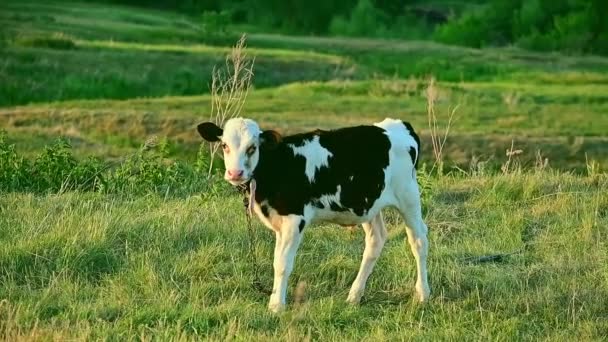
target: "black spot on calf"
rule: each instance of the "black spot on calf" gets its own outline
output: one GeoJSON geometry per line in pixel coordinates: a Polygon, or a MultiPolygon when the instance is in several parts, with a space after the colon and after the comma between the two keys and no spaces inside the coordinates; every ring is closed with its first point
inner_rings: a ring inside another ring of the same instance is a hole
{"type": "Polygon", "coordinates": [[[418,162],[421,150],[420,139],[416,132],[414,130],[412,126],[409,122],[402,121],[403,125],[405,126],[409,133],[414,139],[416,142],[417,146],[417,150],[418,152],[416,154],[416,150],[411,147],[409,153],[412,158],[412,162],[414,163],[414,167],[417,168],[418,164],[418,162]]]}
{"type": "Polygon", "coordinates": [[[335,202],[331,202],[330,205],[330,209],[333,211],[338,212],[342,212],[347,211],[347,209],[343,207],[339,204],[335,202]]]}
{"type": "MultiPolygon", "coordinates": [[[[310,132],[283,137],[280,143],[269,146],[263,142],[260,146],[260,156],[258,164],[252,176],[257,181],[256,201],[260,203],[266,201],[270,207],[276,210],[279,215],[303,215],[305,206],[309,204],[319,209],[341,212],[351,211],[360,216],[365,215],[380,196],[385,186],[385,170],[389,164],[389,152],[391,144],[385,130],[379,127],[370,125],[343,128],[331,131],[317,130],[310,132]],[[314,180],[310,181],[305,172],[307,159],[301,155],[295,155],[292,146],[299,147],[304,146],[318,137],[320,145],[332,154],[327,160],[328,165],[315,169],[314,180]],[[325,207],[319,199],[323,196],[335,196],[339,188],[340,194],[338,200],[330,202],[330,208],[325,207]]],[[[418,141],[410,124],[404,123],[410,134],[418,141]]],[[[267,215],[268,209],[262,208],[263,214],[267,215]]]]}
{"type": "Polygon", "coordinates": [[[265,217],[269,217],[269,210],[268,206],[264,205],[261,205],[261,209],[262,213],[265,217]]]}
{"type": "Polygon", "coordinates": [[[318,200],[313,200],[312,203],[316,208],[323,209],[325,208],[324,204],[318,200]]]}
{"type": "Polygon", "coordinates": [[[417,168],[418,161],[417,156],[417,155],[416,151],[414,147],[410,147],[409,150],[409,154],[411,158],[412,162],[413,164],[414,162],[414,167],[417,168]]]}

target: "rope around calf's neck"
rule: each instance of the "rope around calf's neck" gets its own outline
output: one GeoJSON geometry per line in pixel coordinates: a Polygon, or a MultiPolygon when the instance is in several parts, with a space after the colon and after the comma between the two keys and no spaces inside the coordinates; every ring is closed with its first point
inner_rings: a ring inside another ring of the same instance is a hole
{"type": "Polygon", "coordinates": [[[253,198],[255,194],[255,180],[252,186],[251,182],[237,186],[237,189],[244,195],[243,200],[245,214],[247,222],[249,239],[248,244],[248,249],[250,256],[254,275],[254,279],[252,284],[253,288],[262,293],[268,295],[272,294],[263,284],[260,277],[260,269],[256,254],[257,238],[255,234],[252,222],[253,208],[253,198]],[[253,189],[253,191],[249,190],[253,189]]]}

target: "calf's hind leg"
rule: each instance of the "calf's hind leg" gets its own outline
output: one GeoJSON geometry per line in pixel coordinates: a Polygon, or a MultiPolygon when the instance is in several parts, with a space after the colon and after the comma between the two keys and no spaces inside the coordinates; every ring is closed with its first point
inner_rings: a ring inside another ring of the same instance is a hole
{"type": "Polygon", "coordinates": [[[365,247],[361,264],[358,274],[353,283],[347,299],[348,302],[354,304],[358,304],[363,294],[367,280],[370,275],[383,248],[387,237],[387,233],[381,213],[379,213],[369,222],[363,223],[362,225],[365,232],[365,247]]]}
{"type": "Polygon", "coordinates": [[[417,183],[412,183],[409,189],[405,191],[399,200],[399,204],[398,208],[402,215],[406,224],[406,230],[408,241],[416,262],[417,272],[417,278],[415,287],[418,298],[420,302],[426,302],[430,295],[430,288],[428,284],[427,259],[429,246],[427,235],[428,229],[423,220],[421,206],[420,195],[417,183]]]}

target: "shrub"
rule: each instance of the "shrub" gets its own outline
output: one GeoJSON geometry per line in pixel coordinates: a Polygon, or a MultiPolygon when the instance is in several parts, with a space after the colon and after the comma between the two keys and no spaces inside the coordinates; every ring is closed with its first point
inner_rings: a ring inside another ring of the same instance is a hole
{"type": "Polygon", "coordinates": [[[449,44],[457,44],[471,47],[480,48],[486,44],[486,33],[487,29],[484,25],[484,21],[476,15],[472,14],[467,14],[454,23],[438,27],[434,35],[435,40],[449,44]]]}
{"type": "Polygon", "coordinates": [[[347,36],[350,35],[351,30],[349,21],[343,16],[335,16],[331,21],[329,26],[329,30],[330,34],[337,35],[347,36]]]}
{"type": "Polygon", "coordinates": [[[555,43],[552,37],[546,34],[542,34],[537,31],[535,31],[530,34],[521,38],[517,41],[517,45],[522,48],[531,50],[547,52],[550,51],[555,50],[555,43]]]}
{"type": "Polygon", "coordinates": [[[387,29],[386,35],[390,37],[398,38],[422,40],[427,39],[432,35],[434,28],[434,24],[422,17],[418,17],[413,14],[404,14],[396,17],[392,23],[387,29]]]}
{"type": "Polygon", "coordinates": [[[6,133],[0,131],[0,192],[19,192],[52,193],[67,191],[89,191],[127,195],[136,195],[156,193],[166,196],[182,196],[197,193],[206,193],[213,196],[230,191],[230,186],[219,180],[216,167],[208,176],[209,155],[203,145],[194,166],[169,158],[169,141],[163,140],[156,147],[146,143],[142,148],[117,163],[110,163],[90,157],[80,161],[73,156],[69,141],[61,138],[46,148],[31,161],[19,155],[14,144],[8,144],[6,133]]]}
{"type": "Polygon", "coordinates": [[[370,0],[359,0],[351,13],[349,18],[347,19],[341,16],[334,17],[330,24],[329,29],[330,33],[337,35],[354,36],[379,36],[386,32],[386,27],[384,23],[386,16],[383,12],[376,8],[370,0]]]}
{"type": "Polygon", "coordinates": [[[64,185],[64,190],[96,191],[100,190],[107,187],[104,171],[106,168],[106,164],[98,158],[93,157],[89,157],[83,161],[78,163],[71,172],[67,181],[64,185]]]}
{"type": "Polygon", "coordinates": [[[71,152],[71,146],[66,139],[60,138],[53,145],[45,147],[43,152],[37,156],[31,166],[30,172],[31,178],[34,182],[34,188],[41,192],[49,191],[54,192],[61,190],[65,183],[67,183],[72,171],[76,168],[77,163],[71,152]]]}
{"type": "Polygon", "coordinates": [[[589,29],[588,22],[590,15],[586,10],[584,11],[572,12],[562,16],[555,17],[554,24],[555,28],[553,34],[557,49],[564,50],[564,51],[581,53],[587,50],[593,50],[590,46],[592,38],[592,34],[589,29]]]}
{"type": "Polygon", "coordinates": [[[5,131],[0,131],[0,191],[11,191],[17,189],[26,187],[30,179],[28,174],[26,171],[29,167],[26,160],[18,155],[15,149],[15,145],[7,143],[7,135],[5,131]]]}
{"type": "Polygon", "coordinates": [[[228,25],[231,19],[229,12],[224,10],[219,12],[213,11],[206,11],[202,13],[201,20],[201,30],[205,36],[221,36],[226,34],[227,32],[228,25]]]}
{"type": "Polygon", "coordinates": [[[513,21],[512,28],[513,34],[517,37],[522,37],[534,33],[538,33],[539,30],[544,30],[550,23],[550,14],[543,10],[541,0],[531,0],[523,3],[520,9],[513,14],[513,21]]]}

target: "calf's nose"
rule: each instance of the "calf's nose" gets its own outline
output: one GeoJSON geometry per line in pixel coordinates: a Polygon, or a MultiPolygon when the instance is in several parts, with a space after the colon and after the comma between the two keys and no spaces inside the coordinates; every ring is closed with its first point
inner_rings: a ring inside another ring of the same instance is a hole
{"type": "Polygon", "coordinates": [[[243,175],[244,171],[245,170],[227,170],[228,176],[232,179],[238,179],[243,175]]]}

